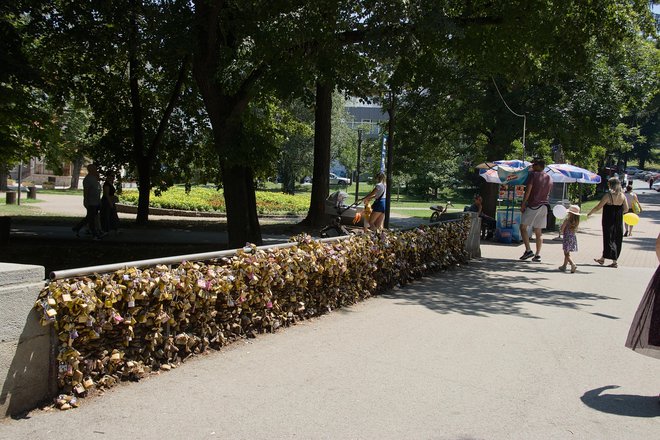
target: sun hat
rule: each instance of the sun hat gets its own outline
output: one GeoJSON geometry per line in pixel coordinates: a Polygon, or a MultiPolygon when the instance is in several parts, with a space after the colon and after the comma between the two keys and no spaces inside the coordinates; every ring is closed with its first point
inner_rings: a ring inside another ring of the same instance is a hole
{"type": "Polygon", "coordinates": [[[570,205],[568,209],[568,213],[573,214],[579,216],[580,214],[580,207],[577,205],[570,205]]]}

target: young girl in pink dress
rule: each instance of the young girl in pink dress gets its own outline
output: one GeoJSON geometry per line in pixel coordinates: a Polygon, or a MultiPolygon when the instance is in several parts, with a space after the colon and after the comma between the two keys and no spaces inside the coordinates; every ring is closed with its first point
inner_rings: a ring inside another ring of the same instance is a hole
{"type": "Polygon", "coordinates": [[[564,253],[564,263],[559,268],[558,270],[565,271],[569,263],[571,267],[570,272],[575,274],[577,267],[572,260],[570,253],[573,252],[577,252],[578,249],[576,233],[580,220],[580,207],[576,205],[571,205],[568,210],[567,217],[562,224],[561,229],[562,237],[562,246],[564,253]]]}

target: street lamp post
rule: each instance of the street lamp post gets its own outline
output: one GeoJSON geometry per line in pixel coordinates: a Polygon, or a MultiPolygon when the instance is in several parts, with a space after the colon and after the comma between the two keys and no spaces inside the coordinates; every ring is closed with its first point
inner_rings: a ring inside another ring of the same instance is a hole
{"type": "Polygon", "coordinates": [[[356,177],[355,203],[357,203],[359,196],[359,191],[360,171],[361,153],[362,133],[362,129],[358,129],[357,134],[358,132],[357,154],[356,177]]]}
{"type": "Polygon", "coordinates": [[[17,178],[18,182],[18,188],[17,203],[20,207],[21,201],[21,195],[22,175],[22,162],[23,161],[19,162],[18,170],[18,174],[17,178]]]}

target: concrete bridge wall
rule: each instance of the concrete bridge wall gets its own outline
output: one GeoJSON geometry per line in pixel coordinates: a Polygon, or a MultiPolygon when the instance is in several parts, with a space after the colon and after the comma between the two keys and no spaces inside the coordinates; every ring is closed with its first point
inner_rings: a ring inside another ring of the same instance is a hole
{"type": "Polygon", "coordinates": [[[44,268],[40,266],[0,263],[0,416],[15,416],[34,408],[44,401],[48,400],[57,392],[56,373],[53,367],[57,342],[54,338],[53,326],[42,326],[37,312],[33,306],[39,292],[44,285],[44,268]]]}

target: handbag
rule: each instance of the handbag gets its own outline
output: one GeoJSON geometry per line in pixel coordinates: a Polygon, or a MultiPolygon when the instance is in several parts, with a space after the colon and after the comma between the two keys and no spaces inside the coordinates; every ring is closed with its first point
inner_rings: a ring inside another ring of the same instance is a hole
{"type": "Polygon", "coordinates": [[[642,212],[643,211],[641,206],[637,200],[633,199],[632,204],[632,209],[635,214],[638,214],[642,212]]]}

